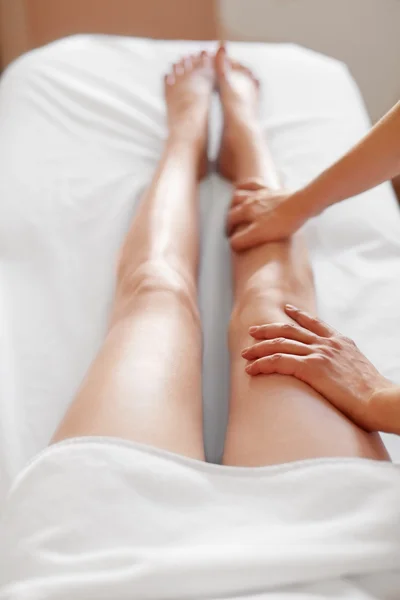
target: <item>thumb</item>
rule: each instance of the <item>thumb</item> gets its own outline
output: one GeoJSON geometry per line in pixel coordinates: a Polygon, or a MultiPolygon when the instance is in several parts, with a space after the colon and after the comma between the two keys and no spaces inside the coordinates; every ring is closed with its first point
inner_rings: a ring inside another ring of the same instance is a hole
{"type": "Polygon", "coordinates": [[[230,243],[233,250],[237,252],[241,252],[249,249],[262,243],[262,241],[259,234],[257,224],[252,223],[241,229],[232,235],[230,239],[230,243]]]}

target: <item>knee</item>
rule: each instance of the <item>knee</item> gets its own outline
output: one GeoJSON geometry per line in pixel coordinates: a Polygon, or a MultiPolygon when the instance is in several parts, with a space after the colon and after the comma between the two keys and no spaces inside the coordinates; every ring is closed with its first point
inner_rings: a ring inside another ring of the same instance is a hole
{"type": "Polygon", "coordinates": [[[312,270],[307,258],[307,252],[301,235],[297,234],[290,240],[266,245],[264,265],[260,259],[261,266],[253,272],[241,289],[235,300],[230,323],[230,335],[240,334],[242,339],[250,326],[270,322],[280,322],[289,320],[283,308],[286,303],[307,307],[313,306],[314,300],[314,290],[312,270]]]}
{"type": "Polygon", "coordinates": [[[238,338],[243,339],[247,334],[250,326],[286,320],[283,307],[288,300],[285,296],[285,293],[281,286],[276,284],[272,278],[267,284],[265,277],[259,278],[255,277],[250,279],[240,295],[236,298],[231,315],[229,326],[229,340],[232,342],[238,338]]]}
{"type": "Polygon", "coordinates": [[[169,307],[171,300],[188,311],[197,325],[201,322],[197,302],[197,290],[196,283],[182,267],[174,266],[163,260],[148,259],[135,268],[131,268],[122,261],[119,266],[117,274],[117,288],[116,293],[118,303],[124,305],[126,311],[133,310],[139,298],[160,298],[160,306],[169,307]]]}

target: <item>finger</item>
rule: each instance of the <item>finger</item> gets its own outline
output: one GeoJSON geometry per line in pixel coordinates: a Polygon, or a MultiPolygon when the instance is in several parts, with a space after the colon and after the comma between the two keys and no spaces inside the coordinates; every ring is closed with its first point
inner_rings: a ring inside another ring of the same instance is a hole
{"type": "Polygon", "coordinates": [[[293,323],[274,323],[258,326],[254,326],[249,329],[249,332],[252,337],[257,340],[282,338],[294,340],[307,344],[317,343],[318,339],[318,336],[311,332],[293,323]]]}
{"type": "Polygon", "coordinates": [[[275,339],[269,340],[257,343],[247,348],[242,351],[242,357],[251,361],[266,356],[270,356],[277,353],[289,355],[295,355],[304,356],[310,354],[312,351],[312,347],[297,341],[278,338],[275,339]]]}
{"type": "Polygon", "coordinates": [[[265,182],[260,178],[249,178],[242,181],[237,182],[235,186],[237,191],[238,190],[243,190],[254,191],[264,189],[266,188],[265,182]]]}
{"type": "Polygon", "coordinates": [[[229,210],[227,221],[227,234],[229,238],[236,227],[240,225],[247,224],[251,222],[250,212],[248,204],[241,204],[229,210]]]}
{"type": "Polygon", "coordinates": [[[285,312],[295,321],[300,325],[306,329],[320,336],[325,337],[331,337],[337,333],[334,329],[329,326],[324,322],[316,317],[311,315],[305,311],[299,309],[291,305],[287,304],[285,307],[285,312]]]}
{"type": "Polygon", "coordinates": [[[261,374],[276,374],[296,376],[296,373],[300,370],[302,361],[306,360],[302,357],[292,355],[278,354],[280,353],[257,359],[246,366],[245,370],[248,374],[253,376],[261,374]]]}
{"type": "Polygon", "coordinates": [[[237,190],[233,195],[231,202],[231,208],[240,204],[244,201],[250,197],[249,191],[247,190],[237,190]]]}
{"type": "Polygon", "coordinates": [[[246,227],[235,233],[231,235],[230,240],[231,248],[236,252],[242,252],[259,245],[263,243],[264,241],[260,232],[259,228],[256,223],[251,223],[246,227]]]}

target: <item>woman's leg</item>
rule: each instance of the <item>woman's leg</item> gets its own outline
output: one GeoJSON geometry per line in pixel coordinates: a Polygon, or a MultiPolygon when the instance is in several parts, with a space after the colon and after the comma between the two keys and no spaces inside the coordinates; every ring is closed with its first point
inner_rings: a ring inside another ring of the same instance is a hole
{"type": "MultiPolygon", "coordinates": [[[[252,325],[271,322],[291,322],[283,310],[284,303],[291,303],[312,312],[316,312],[313,281],[304,240],[301,234],[297,234],[290,240],[268,244],[233,256],[233,268],[235,299],[229,334],[231,358],[231,386],[230,411],[223,462],[229,465],[257,466],[317,457],[340,456],[388,459],[387,454],[379,436],[366,433],[351,422],[309,386],[291,377],[276,375],[249,377],[244,370],[245,364],[240,352],[252,342],[247,330],[252,325]]],[[[220,80],[220,91],[225,113],[226,126],[221,151],[220,169],[228,175],[233,164],[234,171],[230,176],[238,181],[254,177],[263,179],[266,185],[276,188],[278,178],[256,120],[257,85],[241,67],[235,64],[220,80]]],[[[217,63],[219,72],[221,66],[219,57],[217,63]]]]}
{"type": "Polygon", "coordinates": [[[76,436],[111,436],[148,444],[199,459],[204,459],[202,428],[201,363],[201,328],[197,305],[198,221],[197,189],[199,172],[204,167],[209,103],[214,83],[214,73],[210,57],[204,53],[199,57],[187,58],[174,68],[173,73],[166,78],[166,99],[168,112],[169,134],[164,153],[152,183],[144,198],[123,246],[117,277],[116,294],[108,335],[79,392],[54,437],[53,442],[76,436]]]}

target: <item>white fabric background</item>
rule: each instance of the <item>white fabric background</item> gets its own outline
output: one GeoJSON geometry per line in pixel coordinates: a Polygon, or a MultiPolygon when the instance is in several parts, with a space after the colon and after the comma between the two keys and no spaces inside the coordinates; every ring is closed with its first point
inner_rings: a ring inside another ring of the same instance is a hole
{"type": "MultiPolygon", "coordinates": [[[[109,37],[77,36],[44,47],[18,60],[2,77],[0,91],[0,498],[25,462],[46,445],[102,341],[113,291],[115,259],[140,196],[153,173],[166,133],[161,77],[170,63],[183,53],[214,45],[185,42],[160,42],[109,37]]],[[[321,316],[351,337],[385,375],[400,382],[398,338],[400,330],[400,214],[390,187],[386,185],[332,208],[306,226],[313,261],[321,316]]],[[[286,186],[295,187],[303,184],[342,153],[367,130],[368,122],[359,94],[344,65],[293,45],[236,44],[231,44],[231,53],[254,69],[262,84],[262,124],[286,186]]],[[[200,298],[204,327],[204,393],[207,455],[217,461],[222,449],[228,391],[228,361],[225,332],[231,303],[229,248],[223,234],[225,213],[230,199],[230,186],[214,174],[201,184],[200,201],[203,228],[200,298]]],[[[211,118],[211,143],[214,153],[222,122],[216,101],[211,118]]],[[[400,458],[400,443],[387,437],[392,456],[400,458]]]]}

